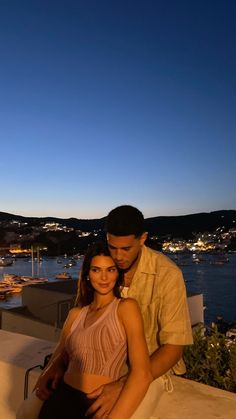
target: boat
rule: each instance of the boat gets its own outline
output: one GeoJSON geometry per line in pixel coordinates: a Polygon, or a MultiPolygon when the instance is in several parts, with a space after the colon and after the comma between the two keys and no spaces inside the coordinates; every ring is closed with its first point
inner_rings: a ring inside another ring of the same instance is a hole
{"type": "Polygon", "coordinates": [[[198,264],[201,262],[200,258],[196,258],[196,257],[192,259],[193,263],[198,264]]]}
{"type": "Polygon", "coordinates": [[[72,279],[71,275],[67,272],[62,272],[55,275],[56,280],[57,279],[64,279],[62,280],[72,279]]]}
{"type": "Polygon", "coordinates": [[[11,294],[17,293],[22,291],[22,289],[18,287],[10,286],[5,285],[3,288],[1,285],[0,291],[1,299],[5,299],[8,295],[13,295],[11,294]]]}
{"type": "Polygon", "coordinates": [[[75,261],[72,257],[71,261],[70,259],[68,263],[70,266],[70,267],[78,265],[77,264],[76,259],[75,261]]]}
{"type": "Polygon", "coordinates": [[[45,283],[49,281],[48,280],[47,278],[39,277],[25,276],[21,276],[20,278],[20,282],[27,283],[29,285],[41,283],[45,283]]]}
{"type": "Polygon", "coordinates": [[[84,255],[82,254],[75,254],[73,257],[74,260],[79,260],[83,259],[84,255]]]}
{"type": "Polygon", "coordinates": [[[219,256],[212,260],[210,262],[211,265],[224,265],[224,264],[229,262],[229,258],[228,258],[224,255],[220,256],[219,256]]]}
{"type": "Polygon", "coordinates": [[[7,295],[17,294],[22,292],[22,287],[14,285],[7,290],[7,295]]]}
{"type": "Polygon", "coordinates": [[[5,267],[10,266],[14,263],[13,262],[10,258],[0,257],[0,267],[5,267]]]}
{"type": "Polygon", "coordinates": [[[195,254],[195,252],[192,256],[192,262],[198,264],[206,261],[204,257],[198,253],[199,254],[195,254]]]}
{"type": "Polygon", "coordinates": [[[35,278],[24,276],[19,276],[12,274],[6,274],[3,279],[3,280],[0,281],[0,300],[4,300],[9,296],[11,296],[15,294],[21,293],[24,287],[28,285],[40,284],[43,283],[48,282],[48,278],[35,278]]]}
{"type": "Polygon", "coordinates": [[[47,278],[36,277],[28,276],[20,276],[12,274],[4,274],[3,279],[0,283],[0,287],[3,286],[22,286],[34,284],[49,282],[47,278]]]}
{"type": "Polygon", "coordinates": [[[4,273],[3,276],[3,280],[4,282],[8,282],[11,283],[16,281],[20,279],[20,276],[16,275],[17,274],[8,273],[4,273]]]}
{"type": "Polygon", "coordinates": [[[76,265],[77,264],[76,261],[72,260],[71,260],[66,264],[65,263],[64,268],[71,268],[71,267],[76,265]]]}

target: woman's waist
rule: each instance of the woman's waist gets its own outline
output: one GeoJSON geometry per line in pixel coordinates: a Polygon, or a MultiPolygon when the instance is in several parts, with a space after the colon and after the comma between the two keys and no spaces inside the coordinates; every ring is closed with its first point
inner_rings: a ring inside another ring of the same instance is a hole
{"type": "Polygon", "coordinates": [[[80,373],[80,374],[73,372],[69,372],[67,371],[64,376],[64,382],[72,387],[85,393],[89,393],[95,390],[101,386],[105,384],[107,384],[113,381],[114,381],[114,379],[110,377],[101,375],[84,373],[80,373]]]}

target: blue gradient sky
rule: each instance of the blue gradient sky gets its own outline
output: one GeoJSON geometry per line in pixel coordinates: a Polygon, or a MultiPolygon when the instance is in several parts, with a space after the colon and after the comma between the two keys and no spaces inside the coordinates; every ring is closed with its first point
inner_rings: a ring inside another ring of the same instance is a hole
{"type": "Polygon", "coordinates": [[[236,9],[236,1],[200,0],[192,2],[188,0],[82,0],[28,0],[0,0],[0,131],[1,211],[30,216],[47,216],[87,218],[100,218],[116,205],[130,203],[140,208],[146,217],[162,215],[178,215],[224,209],[236,209],[236,9]]]}

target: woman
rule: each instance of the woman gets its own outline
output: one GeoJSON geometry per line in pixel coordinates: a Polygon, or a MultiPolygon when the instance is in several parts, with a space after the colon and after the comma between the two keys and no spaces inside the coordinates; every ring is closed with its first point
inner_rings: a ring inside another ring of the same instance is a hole
{"type": "MultiPolygon", "coordinates": [[[[88,399],[86,395],[103,385],[121,378],[122,370],[128,358],[130,373],[117,401],[111,412],[104,412],[103,417],[114,419],[129,419],[135,411],[145,394],[152,380],[150,369],[149,357],[144,335],[142,319],[138,305],[134,299],[121,299],[119,289],[121,282],[121,277],[105,243],[99,242],[90,247],[85,257],[82,268],[76,307],[71,310],[64,325],[60,341],[52,357],[48,370],[52,370],[55,365],[59,379],[63,373],[63,378],[43,405],[39,415],[39,419],[48,419],[54,417],[61,419],[74,419],[85,418],[85,414],[89,406],[94,400],[88,399]]],[[[48,377],[47,369],[39,379],[37,385],[36,394],[40,399],[44,399],[48,396],[44,384],[44,375],[48,377]]],[[[52,387],[55,387],[55,375],[52,387]]]]}

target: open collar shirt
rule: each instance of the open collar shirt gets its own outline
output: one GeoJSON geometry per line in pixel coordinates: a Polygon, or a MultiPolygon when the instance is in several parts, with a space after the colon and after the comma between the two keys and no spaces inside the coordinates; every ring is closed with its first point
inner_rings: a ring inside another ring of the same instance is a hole
{"type": "MultiPolygon", "coordinates": [[[[127,296],[136,299],[139,304],[143,318],[144,323],[145,335],[150,355],[159,347],[164,344],[187,345],[192,343],[192,331],[187,301],[185,284],[181,270],[166,256],[144,245],[142,248],[142,252],[138,266],[133,278],[130,286],[127,292],[127,296]]],[[[180,362],[174,367],[174,372],[181,374],[185,372],[184,362],[180,362]]]]}

